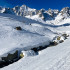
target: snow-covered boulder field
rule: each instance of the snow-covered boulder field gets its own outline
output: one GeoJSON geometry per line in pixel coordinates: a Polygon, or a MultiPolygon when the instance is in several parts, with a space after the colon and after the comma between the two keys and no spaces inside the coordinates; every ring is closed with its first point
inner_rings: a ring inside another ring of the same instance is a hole
{"type": "MultiPolygon", "coordinates": [[[[22,69],[27,70],[69,70],[65,68],[70,68],[69,66],[64,66],[67,65],[68,65],[70,60],[70,55],[69,57],[70,50],[69,52],[70,48],[70,43],[69,45],[70,37],[69,38],[70,30],[70,19],[69,17],[62,21],[58,24],[52,24],[54,25],[50,24],[52,23],[48,24],[45,22],[41,22],[30,19],[24,17],[18,16],[7,14],[0,14],[0,65],[1,65],[0,67],[4,67],[2,68],[0,68],[0,70],[24,70],[22,69]],[[1,64],[6,62],[10,62],[8,66],[2,65],[4,64],[1,64]],[[12,63],[13,62],[15,63],[12,63]],[[13,64],[10,64],[11,63],[13,64]]],[[[56,22],[56,20],[52,21],[55,22],[56,22]]]]}

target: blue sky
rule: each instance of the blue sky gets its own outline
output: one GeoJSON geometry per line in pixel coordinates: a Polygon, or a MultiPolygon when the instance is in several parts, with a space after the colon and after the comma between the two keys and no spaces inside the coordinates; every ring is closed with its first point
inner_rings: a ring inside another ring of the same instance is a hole
{"type": "Polygon", "coordinates": [[[48,8],[57,9],[61,10],[63,7],[68,7],[66,6],[70,7],[70,0],[0,0],[0,6],[7,7],[13,7],[17,5],[18,5],[22,6],[20,5],[24,4],[32,8],[41,9],[41,8],[45,8],[47,11],[48,8]]]}

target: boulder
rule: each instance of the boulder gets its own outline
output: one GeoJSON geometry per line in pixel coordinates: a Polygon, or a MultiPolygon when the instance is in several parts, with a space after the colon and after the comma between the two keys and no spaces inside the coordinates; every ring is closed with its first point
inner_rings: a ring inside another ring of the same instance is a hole
{"type": "Polygon", "coordinates": [[[59,43],[65,42],[64,41],[64,40],[60,40],[59,43]]]}
{"type": "Polygon", "coordinates": [[[19,26],[14,29],[18,30],[22,30],[23,29],[19,26]]]}
{"type": "Polygon", "coordinates": [[[70,36],[67,34],[62,34],[62,36],[66,39],[68,39],[66,38],[70,36]]]}
{"type": "Polygon", "coordinates": [[[57,40],[60,40],[62,38],[59,36],[58,35],[57,40]]]}
{"type": "Polygon", "coordinates": [[[10,52],[7,56],[8,57],[2,57],[2,60],[5,62],[9,62],[7,63],[12,62],[13,62],[17,60],[18,58],[18,51],[16,49],[15,53],[11,54],[10,52]]]}
{"type": "Polygon", "coordinates": [[[20,58],[23,58],[24,56],[24,54],[22,53],[20,53],[20,58]]]}
{"type": "Polygon", "coordinates": [[[50,45],[48,46],[54,46],[58,45],[58,43],[54,41],[55,42],[50,42],[50,45]]]}

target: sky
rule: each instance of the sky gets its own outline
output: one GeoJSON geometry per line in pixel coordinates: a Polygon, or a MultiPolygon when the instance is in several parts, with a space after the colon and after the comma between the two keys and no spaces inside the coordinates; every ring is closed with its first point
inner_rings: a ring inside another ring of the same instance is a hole
{"type": "Polygon", "coordinates": [[[38,10],[42,8],[46,9],[46,10],[50,8],[53,9],[59,9],[60,10],[64,7],[70,7],[70,0],[0,0],[0,6],[5,7],[11,7],[11,8],[18,5],[20,6],[24,4],[28,6],[29,7],[33,8],[38,9],[38,10]]]}

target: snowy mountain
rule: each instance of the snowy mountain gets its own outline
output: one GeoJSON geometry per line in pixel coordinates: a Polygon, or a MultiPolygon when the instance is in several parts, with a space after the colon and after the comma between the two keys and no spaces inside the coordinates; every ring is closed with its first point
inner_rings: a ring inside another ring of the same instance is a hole
{"type": "Polygon", "coordinates": [[[18,15],[23,16],[31,15],[29,16],[37,14],[37,10],[36,9],[32,9],[26,6],[27,5],[22,5],[21,7],[17,6],[13,8],[14,12],[18,15]]]}
{"type": "Polygon", "coordinates": [[[69,70],[70,68],[70,42],[69,44],[70,40],[70,8],[68,7],[63,8],[61,11],[57,10],[53,10],[51,9],[47,10],[43,9],[39,10],[33,9],[30,8],[25,5],[20,6],[22,7],[18,6],[17,6],[13,8],[4,8],[0,7],[0,70],[32,70],[69,70]]]}
{"type": "Polygon", "coordinates": [[[66,18],[70,16],[70,8],[68,7],[63,8],[61,11],[54,9],[55,10],[51,9],[46,10],[44,9],[38,10],[27,7],[29,6],[23,5],[21,6],[17,6],[13,8],[2,8],[1,6],[0,13],[4,13],[13,14],[20,16],[25,16],[25,17],[33,19],[39,21],[44,21],[53,20],[57,17],[55,16],[59,16],[59,15],[63,17],[61,18],[60,19],[60,20],[66,18]],[[39,17],[40,20],[38,20],[39,17]]]}

